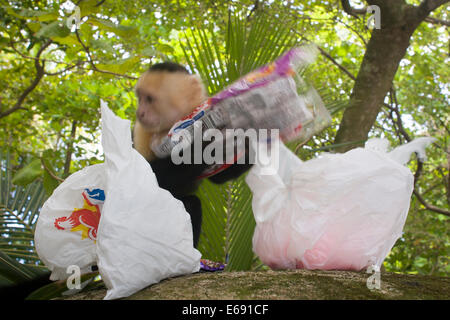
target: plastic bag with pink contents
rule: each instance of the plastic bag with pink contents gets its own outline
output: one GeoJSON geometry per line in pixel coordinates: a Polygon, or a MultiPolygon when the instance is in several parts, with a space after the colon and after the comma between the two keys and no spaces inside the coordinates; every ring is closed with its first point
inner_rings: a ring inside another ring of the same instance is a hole
{"type": "Polygon", "coordinates": [[[409,169],[404,165],[408,160],[412,152],[417,152],[420,158],[425,158],[425,146],[432,142],[434,138],[421,138],[388,152],[388,141],[380,139],[372,139],[367,142],[365,148],[358,148],[343,154],[324,154],[315,159],[303,162],[280,142],[278,169],[275,174],[264,174],[261,165],[256,163],[247,176],[246,181],[253,193],[252,205],[256,223],[256,227],[253,238],[253,250],[260,258],[262,262],[274,269],[292,269],[296,268],[319,269],[361,270],[372,265],[379,268],[398,238],[402,235],[402,230],[409,210],[414,178],[409,169]]]}

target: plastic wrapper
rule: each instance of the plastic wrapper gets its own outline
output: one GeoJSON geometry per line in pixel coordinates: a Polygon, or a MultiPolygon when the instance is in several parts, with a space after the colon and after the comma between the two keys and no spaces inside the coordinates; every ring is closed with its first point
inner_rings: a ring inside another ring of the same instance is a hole
{"type": "MultiPolygon", "coordinates": [[[[331,118],[318,93],[302,79],[299,73],[314,60],[318,50],[314,45],[291,49],[275,61],[256,70],[241,78],[203,103],[190,114],[174,124],[167,136],[159,144],[150,146],[158,158],[168,157],[175,146],[183,140],[187,145],[193,142],[195,123],[201,123],[202,130],[217,129],[224,131],[228,129],[254,129],[279,130],[279,135],[283,141],[299,140],[299,142],[305,141],[331,123],[331,118]]],[[[237,145],[236,158],[232,154],[221,163],[215,164],[205,171],[202,177],[210,176],[217,173],[226,168],[228,164],[235,162],[244,152],[245,145],[237,145]]]]}
{"type": "Polygon", "coordinates": [[[414,178],[409,169],[404,165],[409,159],[411,152],[418,152],[420,158],[424,158],[426,145],[432,142],[434,138],[419,138],[390,152],[387,151],[388,144],[386,140],[375,139],[369,140],[364,148],[357,148],[342,154],[324,154],[315,159],[303,162],[280,142],[279,168],[273,175],[261,174],[262,167],[257,163],[249,172],[246,181],[253,193],[252,205],[256,223],[253,239],[253,250],[260,258],[262,262],[274,269],[293,269],[297,268],[320,269],[361,270],[370,266],[380,267],[396,241],[401,235],[410,205],[410,198],[413,190],[414,178]]]}
{"type": "Polygon", "coordinates": [[[91,166],[73,174],[57,187],[40,212],[35,234],[35,242],[38,255],[52,272],[52,280],[67,278],[66,269],[72,265],[79,266],[82,272],[90,271],[89,267],[96,264],[102,278],[108,289],[105,299],[113,299],[128,296],[147,286],[158,282],[165,278],[199,271],[201,254],[193,246],[193,238],[191,220],[182,202],[176,199],[166,190],[160,188],[149,164],[132,146],[130,122],[119,118],[102,101],[102,144],[105,155],[105,163],[91,166]]]}

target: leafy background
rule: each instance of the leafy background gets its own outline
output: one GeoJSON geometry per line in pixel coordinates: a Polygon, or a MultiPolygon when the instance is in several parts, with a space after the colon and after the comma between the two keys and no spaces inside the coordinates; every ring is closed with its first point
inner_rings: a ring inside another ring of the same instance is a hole
{"type": "MultiPolygon", "coordinates": [[[[133,119],[136,106],[133,88],[137,78],[151,63],[167,60],[178,61],[201,75],[211,95],[254,68],[272,60],[294,45],[310,42],[318,44],[322,53],[304,75],[320,92],[328,107],[334,111],[333,124],[306,144],[297,154],[304,160],[311,159],[323,151],[334,151],[333,138],[336,134],[344,107],[349,98],[372,31],[366,27],[366,15],[356,19],[344,13],[338,2],[310,1],[200,1],[78,1],[81,19],[80,28],[74,32],[67,27],[67,20],[74,12],[75,2],[43,1],[2,1],[0,7],[0,153],[1,157],[0,222],[0,285],[31,277],[45,269],[34,252],[33,230],[41,205],[59,183],[70,174],[86,166],[104,161],[100,147],[99,99],[106,100],[115,113],[124,118],[133,119]],[[12,264],[18,273],[8,273],[12,264]]],[[[383,263],[387,271],[439,275],[448,275],[450,268],[448,263],[449,251],[448,214],[450,199],[449,150],[449,75],[448,29],[442,24],[427,22],[421,24],[411,38],[411,44],[397,71],[391,92],[385,99],[385,104],[368,136],[387,138],[394,147],[415,137],[429,135],[437,138],[438,142],[428,148],[428,160],[422,165],[413,159],[409,165],[414,173],[421,173],[416,186],[403,236],[383,263]],[[426,201],[426,207],[418,196],[426,201]]],[[[228,263],[227,270],[244,270],[266,268],[252,253],[251,240],[255,223],[251,209],[251,194],[243,177],[218,187],[205,180],[198,191],[204,210],[204,225],[199,247],[204,257],[228,263]]],[[[432,13],[444,21],[449,13],[443,7],[432,13]]]]}

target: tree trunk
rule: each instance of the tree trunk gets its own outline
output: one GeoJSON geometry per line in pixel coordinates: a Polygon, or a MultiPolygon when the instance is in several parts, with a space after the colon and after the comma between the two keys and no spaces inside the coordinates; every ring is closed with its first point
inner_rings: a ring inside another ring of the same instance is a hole
{"type": "MultiPolygon", "coordinates": [[[[356,142],[368,139],[368,134],[373,125],[382,106],[385,98],[391,86],[400,62],[406,53],[412,35],[417,27],[428,15],[431,11],[447,1],[425,1],[418,7],[408,5],[402,1],[393,1],[379,0],[367,2],[380,6],[381,12],[381,29],[374,29],[354,85],[348,106],[345,111],[334,143],[356,142]]],[[[364,144],[363,142],[352,144],[335,149],[339,152],[344,152],[364,144]]]]}
{"type": "MultiPolygon", "coordinates": [[[[388,31],[380,29],[374,31],[369,43],[353,89],[349,104],[345,111],[337,134],[335,143],[339,143],[366,140],[369,132],[374,123],[381,108],[385,97],[390,88],[399,64],[401,60],[404,56],[409,45],[409,40],[413,30],[405,30],[401,28],[396,28],[388,31]]],[[[357,146],[357,144],[342,147],[339,151],[346,151],[357,146]]]]}

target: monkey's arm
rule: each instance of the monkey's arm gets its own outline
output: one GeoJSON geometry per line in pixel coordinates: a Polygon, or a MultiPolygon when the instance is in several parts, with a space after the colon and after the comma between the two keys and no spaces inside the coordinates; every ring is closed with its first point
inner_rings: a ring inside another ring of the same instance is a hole
{"type": "MultiPolygon", "coordinates": [[[[245,154],[243,155],[243,159],[239,159],[244,163],[235,163],[226,169],[210,177],[209,176],[209,180],[217,184],[221,184],[233,179],[237,178],[250,169],[252,166],[250,159],[250,143],[247,137],[245,143],[245,154]]],[[[235,149],[235,154],[239,152],[235,149]]]]}
{"type": "Polygon", "coordinates": [[[239,164],[235,163],[223,171],[216,174],[210,177],[209,178],[210,181],[217,184],[221,184],[233,179],[236,179],[251,168],[252,164],[239,164]]]}
{"type": "Polygon", "coordinates": [[[193,193],[201,182],[196,179],[209,165],[204,164],[184,164],[184,163],[177,165],[173,163],[170,156],[162,159],[158,158],[149,162],[155,174],[160,187],[169,191],[176,197],[193,193]]]}
{"type": "MultiPolygon", "coordinates": [[[[162,159],[157,158],[149,162],[157,178],[160,187],[169,191],[176,197],[182,195],[192,194],[197,188],[201,181],[197,178],[210,166],[203,162],[199,164],[194,164],[194,146],[191,144],[191,159],[190,164],[183,163],[178,165],[174,164],[170,156],[162,159]]],[[[252,165],[249,160],[249,145],[247,140],[245,150],[245,163],[241,164],[235,163],[223,171],[218,173],[213,176],[209,177],[209,180],[217,184],[221,184],[230,180],[235,179],[250,169],[252,165]]],[[[204,150],[204,149],[212,142],[203,140],[202,143],[202,155],[204,150]]]]}

